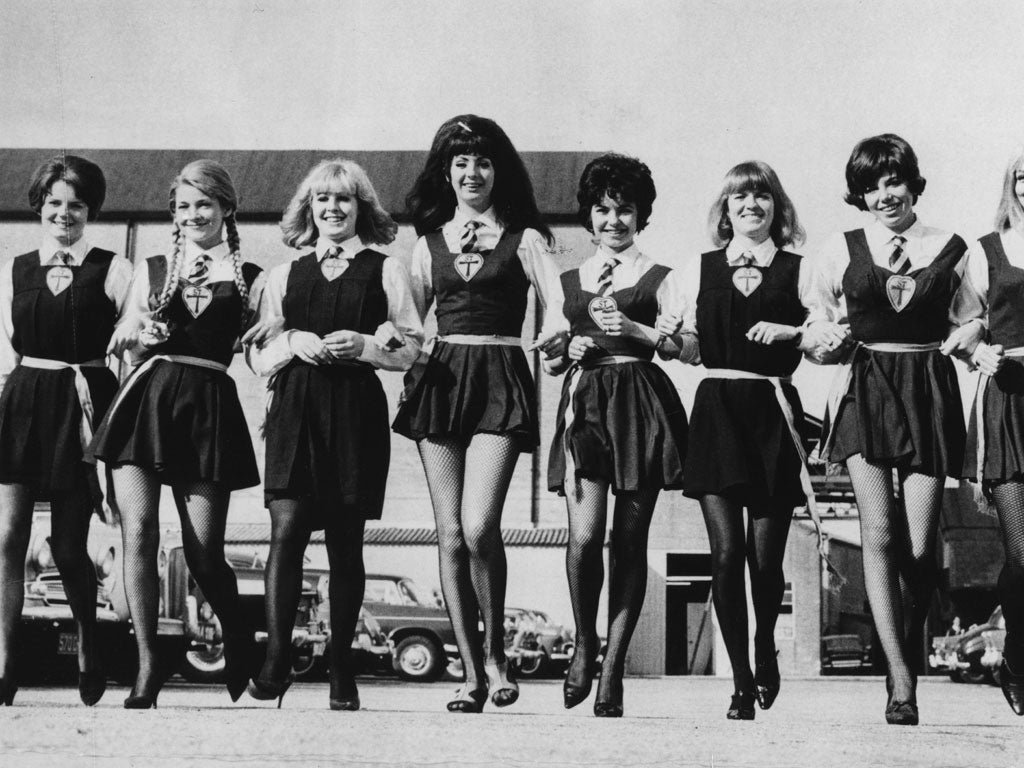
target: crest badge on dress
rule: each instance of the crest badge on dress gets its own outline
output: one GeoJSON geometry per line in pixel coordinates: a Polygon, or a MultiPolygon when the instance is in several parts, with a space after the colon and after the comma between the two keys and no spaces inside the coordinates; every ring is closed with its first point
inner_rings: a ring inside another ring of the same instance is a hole
{"type": "Polygon", "coordinates": [[[762,272],[759,268],[751,266],[742,266],[733,271],[732,280],[735,286],[745,297],[748,297],[761,285],[763,278],[762,272]]]}
{"type": "Polygon", "coordinates": [[[182,288],[181,294],[182,300],[192,316],[196,318],[205,311],[212,301],[213,293],[211,289],[204,285],[200,286],[189,284],[182,288]]]}
{"type": "Polygon", "coordinates": [[[900,312],[907,307],[913,296],[916,291],[916,284],[915,279],[907,275],[891,275],[886,282],[886,296],[896,312],[900,312]]]}
{"type": "Polygon", "coordinates": [[[73,272],[68,266],[54,266],[47,271],[46,278],[47,286],[53,295],[57,296],[69,287],[73,280],[73,272]]]}
{"type": "Polygon", "coordinates": [[[614,312],[617,310],[617,303],[613,297],[609,296],[599,296],[592,299],[588,306],[588,310],[591,317],[599,327],[602,327],[603,314],[614,312]]]}
{"type": "Polygon", "coordinates": [[[454,261],[455,270],[464,281],[469,282],[478,272],[483,264],[483,258],[479,253],[473,252],[459,254],[454,261]]]}
{"type": "Polygon", "coordinates": [[[321,271],[323,275],[329,282],[333,281],[342,275],[347,270],[349,263],[348,259],[340,258],[333,258],[329,257],[322,260],[320,266],[321,271]]]}

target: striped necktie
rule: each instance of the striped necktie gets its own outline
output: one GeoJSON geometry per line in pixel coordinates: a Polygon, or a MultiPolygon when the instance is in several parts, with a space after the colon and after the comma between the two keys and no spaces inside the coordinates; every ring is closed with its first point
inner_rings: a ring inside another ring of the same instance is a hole
{"type": "Polygon", "coordinates": [[[480,251],[476,230],[484,225],[481,221],[471,220],[466,222],[465,226],[460,238],[460,253],[479,253],[480,251]]]}
{"type": "Polygon", "coordinates": [[[209,255],[205,253],[201,253],[195,259],[191,266],[188,274],[186,278],[189,283],[196,286],[202,286],[207,282],[209,274],[209,263],[211,259],[209,255]]]}
{"type": "Polygon", "coordinates": [[[741,266],[748,267],[754,266],[755,260],[752,251],[745,251],[741,256],[741,266]]]}
{"type": "Polygon", "coordinates": [[[909,256],[906,252],[903,247],[907,239],[897,234],[890,240],[891,248],[889,259],[889,269],[899,275],[907,274],[910,270],[909,256]]]}
{"type": "Polygon", "coordinates": [[[612,293],[612,277],[614,269],[621,261],[615,257],[608,257],[605,261],[602,271],[598,279],[597,288],[597,294],[600,296],[606,296],[612,293]]]}
{"type": "Polygon", "coordinates": [[[52,263],[65,266],[70,266],[73,257],[71,253],[63,250],[58,250],[53,254],[52,263]]]}
{"type": "Polygon", "coordinates": [[[338,246],[332,246],[325,251],[324,257],[321,263],[321,270],[323,274],[328,280],[332,280],[340,275],[347,270],[348,264],[348,260],[342,257],[343,249],[338,246]]]}

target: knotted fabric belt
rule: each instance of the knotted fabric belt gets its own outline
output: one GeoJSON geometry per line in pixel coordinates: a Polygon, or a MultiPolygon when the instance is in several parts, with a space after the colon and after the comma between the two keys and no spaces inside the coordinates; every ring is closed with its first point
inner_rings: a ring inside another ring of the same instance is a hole
{"type": "Polygon", "coordinates": [[[24,367],[41,369],[54,370],[72,369],[75,373],[75,386],[82,413],[79,431],[83,452],[91,442],[93,435],[94,408],[87,380],[82,372],[82,368],[106,368],[106,361],[102,358],[95,359],[79,363],[69,363],[58,360],[26,356],[21,358],[19,364],[24,367]]]}

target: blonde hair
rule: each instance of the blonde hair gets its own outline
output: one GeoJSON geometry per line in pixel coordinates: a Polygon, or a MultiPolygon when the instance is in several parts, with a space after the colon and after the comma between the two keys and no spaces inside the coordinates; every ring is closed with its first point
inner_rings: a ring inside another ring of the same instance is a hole
{"type": "Polygon", "coordinates": [[[735,234],[728,216],[728,198],[735,193],[760,192],[769,194],[773,199],[775,210],[769,234],[777,247],[781,248],[788,245],[799,246],[805,239],[805,232],[799,221],[794,205],[784,189],[776,173],[768,164],[761,161],[752,160],[741,163],[730,169],[725,178],[720,192],[709,213],[708,228],[713,243],[720,248],[726,246],[735,234]]]}
{"type": "MultiPolygon", "coordinates": [[[[201,159],[187,164],[171,183],[169,194],[169,209],[174,217],[177,189],[182,185],[187,185],[218,201],[224,212],[224,225],[227,242],[231,256],[235,283],[242,300],[243,311],[242,318],[244,327],[250,309],[248,305],[249,290],[243,275],[236,215],[238,204],[238,196],[230,176],[225,168],[215,160],[201,159]]],[[[179,285],[181,271],[183,266],[182,251],[183,237],[175,216],[173,224],[173,249],[167,260],[167,271],[164,285],[154,311],[158,313],[166,309],[179,285]]]]}
{"type": "Polygon", "coordinates": [[[311,203],[313,195],[325,192],[343,192],[353,195],[357,201],[356,234],[367,244],[388,244],[394,240],[397,232],[397,226],[388,212],[383,209],[376,192],[364,169],[354,161],[337,158],[321,161],[311,170],[299,185],[282,218],[281,225],[284,243],[290,247],[300,248],[315,244],[319,234],[312,216],[311,203]]]}
{"type": "Polygon", "coordinates": [[[998,232],[1014,229],[1024,235],[1024,209],[1015,191],[1017,172],[1024,169],[1024,144],[1015,150],[1006,167],[1000,199],[995,220],[995,227],[998,232]]]}

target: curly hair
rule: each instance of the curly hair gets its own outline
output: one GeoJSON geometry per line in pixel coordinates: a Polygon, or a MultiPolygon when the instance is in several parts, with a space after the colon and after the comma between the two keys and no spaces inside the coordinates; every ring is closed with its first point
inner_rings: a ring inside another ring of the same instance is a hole
{"type": "Polygon", "coordinates": [[[515,232],[530,228],[540,232],[551,244],[553,237],[538,208],[528,171],[510,139],[494,120],[470,114],[456,115],[441,125],[434,138],[425,164],[406,200],[406,206],[418,235],[424,235],[437,230],[454,216],[457,201],[450,179],[450,170],[453,158],[460,155],[472,155],[489,158],[494,168],[494,184],[492,202],[498,218],[504,226],[515,232]]]}
{"type": "Polygon", "coordinates": [[[338,158],[319,162],[307,175],[299,185],[284,213],[280,224],[284,243],[290,247],[301,248],[315,244],[318,237],[318,230],[313,219],[311,202],[314,195],[325,192],[353,194],[357,201],[356,233],[363,242],[373,244],[387,244],[394,241],[397,231],[397,226],[388,212],[383,209],[376,192],[364,169],[354,161],[338,158]]]}
{"type": "Polygon", "coordinates": [[[726,174],[721,190],[709,213],[708,227],[711,238],[716,246],[724,248],[735,235],[728,213],[728,200],[730,196],[739,193],[756,192],[767,193],[773,198],[774,212],[769,234],[776,246],[799,245],[805,240],[805,232],[799,221],[794,205],[784,189],[775,171],[767,164],[761,161],[746,161],[735,166],[726,174]]]}
{"type": "Polygon", "coordinates": [[[57,155],[43,162],[32,174],[28,193],[29,203],[33,211],[40,213],[46,197],[55,182],[63,181],[74,188],[79,198],[86,204],[88,209],[87,220],[91,222],[97,219],[105,199],[106,189],[106,182],[104,174],[98,165],[82,157],[73,155],[57,155]]]}
{"type": "Polygon", "coordinates": [[[617,202],[627,201],[636,205],[638,217],[637,232],[642,231],[648,223],[656,195],[656,191],[650,168],[637,158],[615,153],[607,153],[591,161],[585,167],[580,178],[577,194],[579,220],[588,231],[592,233],[591,208],[602,201],[606,195],[617,202]]]}
{"type": "Polygon", "coordinates": [[[925,189],[926,181],[920,174],[917,156],[909,143],[898,135],[889,133],[863,139],[855,146],[847,163],[845,172],[847,188],[844,201],[860,210],[868,210],[863,196],[876,186],[881,177],[891,174],[906,183],[913,196],[914,205],[925,189]]]}
{"type": "Polygon", "coordinates": [[[1005,170],[1001,194],[995,221],[995,227],[998,232],[1014,229],[1024,235],[1024,209],[1016,192],[1017,174],[1024,171],[1024,145],[1020,145],[1011,156],[1005,170]]]}

